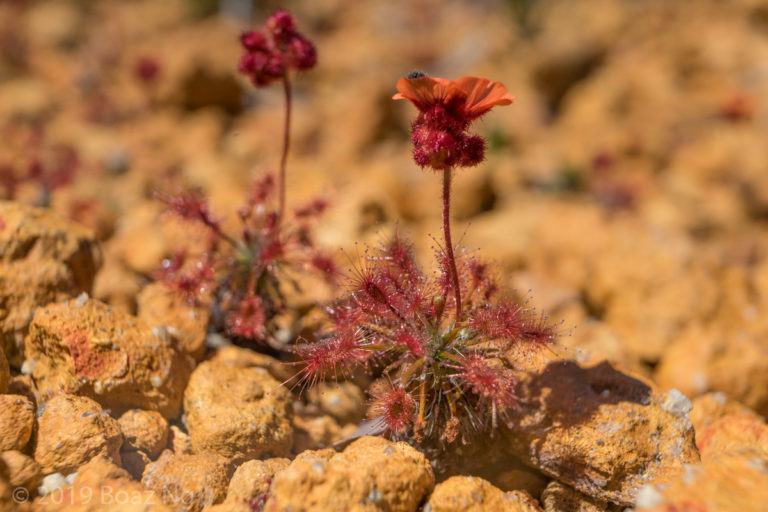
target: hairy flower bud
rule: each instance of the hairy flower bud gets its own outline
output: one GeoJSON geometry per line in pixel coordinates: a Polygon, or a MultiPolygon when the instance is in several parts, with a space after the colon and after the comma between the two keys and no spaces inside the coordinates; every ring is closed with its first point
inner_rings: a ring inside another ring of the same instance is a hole
{"type": "Polygon", "coordinates": [[[295,20],[289,12],[284,10],[279,10],[267,19],[264,32],[252,31],[242,34],[240,40],[245,51],[240,61],[238,68],[241,73],[248,75],[255,86],[260,87],[268,85],[285,77],[288,70],[292,69],[302,71],[313,68],[317,61],[317,53],[314,45],[305,37],[296,31],[295,20]]]}

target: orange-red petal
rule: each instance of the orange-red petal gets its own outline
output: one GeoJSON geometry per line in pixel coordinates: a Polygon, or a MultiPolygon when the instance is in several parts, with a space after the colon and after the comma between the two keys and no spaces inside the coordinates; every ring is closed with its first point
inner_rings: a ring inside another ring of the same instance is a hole
{"type": "Polygon", "coordinates": [[[463,92],[456,89],[453,81],[442,78],[424,76],[416,78],[401,78],[396,85],[398,93],[393,96],[394,100],[402,99],[406,99],[410,101],[418,108],[422,110],[437,103],[441,103],[445,101],[454,94],[463,94],[463,92]]]}
{"type": "Polygon", "coordinates": [[[514,95],[508,92],[506,88],[502,83],[489,80],[485,78],[464,76],[457,79],[454,84],[466,94],[466,103],[465,110],[469,118],[474,119],[488,112],[492,107],[511,104],[514,100],[514,95]]]}

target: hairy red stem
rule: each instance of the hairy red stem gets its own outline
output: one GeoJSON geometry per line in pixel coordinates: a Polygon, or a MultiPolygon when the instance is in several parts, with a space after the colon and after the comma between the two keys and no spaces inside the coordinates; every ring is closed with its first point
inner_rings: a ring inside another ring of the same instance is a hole
{"type": "Polygon", "coordinates": [[[278,224],[282,223],[285,212],[286,180],[286,164],[288,155],[290,140],[290,121],[292,98],[290,81],[287,71],[283,76],[283,86],[285,98],[285,116],[282,153],[281,158],[279,172],[279,209],[278,224]]]}
{"type": "Polygon", "coordinates": [[[450,225],[450,196],[451,174],[451,168],[443,170],[443,228],[444,238],[448,259],[450,272],[455,294],[456,308],[456,323],[460,322],[461,318],[461,293],[457,270],[451,238],[450,225]]]}

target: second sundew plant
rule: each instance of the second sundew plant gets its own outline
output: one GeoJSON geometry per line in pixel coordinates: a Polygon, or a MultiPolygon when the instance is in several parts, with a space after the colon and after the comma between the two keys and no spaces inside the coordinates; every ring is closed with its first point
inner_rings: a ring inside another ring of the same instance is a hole
{"type": "Polygon", "coordinates": [[[291,90],[289,73],[293,70],[307,70],[315,65],[317,59],[314,45],[296,30],[294,17],[285,10],[279,10],[266,21],[264,33],[253,31],[244,33],[241,38],[244,51],[239,64],[239,71],[247,75],[255,86],[262,87],[280,79],[284,86],[286,111],[282,152],[278,176],[267,174],[256,180],[238,213],[239,231],[227,231],[222,220],[211,211],[205,197],[198,193],[186,191],[157,195],[178,218],[205,226],[207,235],[207,248],[194,256],[181,250],[165,261],[155,277],[180,293],[191,303],[198,302],[211,307],[213,328],[245,344],[270,344],[275,348],[282,348],[273,337],[275,316],[288,310],[284,294],[285,286],[299,287],[292,277],[296,271],[310,270],[331,281],[335,276],[335,264],[315,246],[312,233],[315,221],[328,206],[324,199],[316,199],[294,209],[290,218],[286,218],[285,189],[286,164],[290,137],[291,90]],[[275,195],[279,206],[274,209],[275,195]]]}
{"type": "Polygon", "coordinates": [[[481,78],[463,77],[453,81],[414,73],[396,83],[399,92],[393,98],[410,100],[420,112],[412,127],[413,156],[416,163],[442,174],[443,245],[437,253],[437,269],[428,275],[416,263],[412,246],[398,235],[366,254],[351,281],[349,294],[329,308],[330,331],[316,343],[300,345],[298,351],[303,366],[297,377],[301,385],[312,385],[318,380],[348,375],[357,366],[382,368],[382,378],[372,387],[370,413],[391,435],[408,437],[420,442],[435,441],[440,443],[467,442],[477,432],[492,430],[516,408],[516,356],[544,348],[555,339],[555,328],[533,310],[515,302],[500,292],[490,266],[474,257],[455,251],[451,240],[450,211],[451,180],[455,168],[475,166],[484,159],[485,139],[467,132],[471,123],[495,106],[512,104],[513,98],[500,83],[481,78]]]}

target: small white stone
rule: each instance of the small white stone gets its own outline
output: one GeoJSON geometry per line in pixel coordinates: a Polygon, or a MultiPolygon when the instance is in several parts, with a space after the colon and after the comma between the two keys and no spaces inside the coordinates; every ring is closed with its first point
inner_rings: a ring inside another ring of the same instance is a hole
{"type": "Polygon", "coordinates": [[[101,395],[104,391],[104,387],[102,382],[100,381],[95,381],[93,385],[94,392],[99,395],[101,395]]]}
{"type": "Polygon", "coordinates": [[[90,298],[88,293],[84,292],[82,292],[77,296],[76,301],[76,306],[79,308],[83,307],[85,304],[89,299],[90,298]]]}
{"type": "Polygon", "coordinates": [[[160,326],[154,326],[151,331],[152,335],[167,344],[170,342],[170,334],[168,330],[167,326],[158,325],[160,326]]]}
{"type": "Polygon", "coordinates": [[[156,375],[151,377],[150,382],[153,387],[156,388],[160,387],[163,383],[163,381],[162,377],[156,375]]]}
{"type": "Polygon", "coordinates": [[[41,486],[39,486],[37,490],[39,495],[44,497],[49,494],[66,485],[67,485],[67,480],[62,474],[57,472],[47,475],[43,478],[41,486]]]}
{"type": "Polygon", "coordinates": [[[97,346],[110,346],[113,344],[112,343],[111,339],[107,338],[92,338],[91,340],[92,344],[96,345],[97,346]]]}
{"type": "Polygon", "coordinates": [[[668,393],[668,395],[661,407],[665,411],[677,416],[686,416],[693,408],[691,401],[679,391],[675,389],[671,389],[668,393]]]}
{"type": "Polygon", "coordinates": [[[205,344],[208,348],[215,349],[230,345],[231,345],[231,341],[217,333],[211,333],[206,336],[205,344]]]}
{"type": "Polygon", "coordinates": [[[636,496],[635,506],[638,508],[652,508],[664,504],[665,502],[663,495],[651,485],[647,484],[641,487],[636,496]]]}
{"type": "Polygon", "coordinates": [[[36,362],[35,360],[31,359],[26,359],[22,364],[21,369],[21,373],[24,375],[31,375],[34,370],[36,362]]]}

